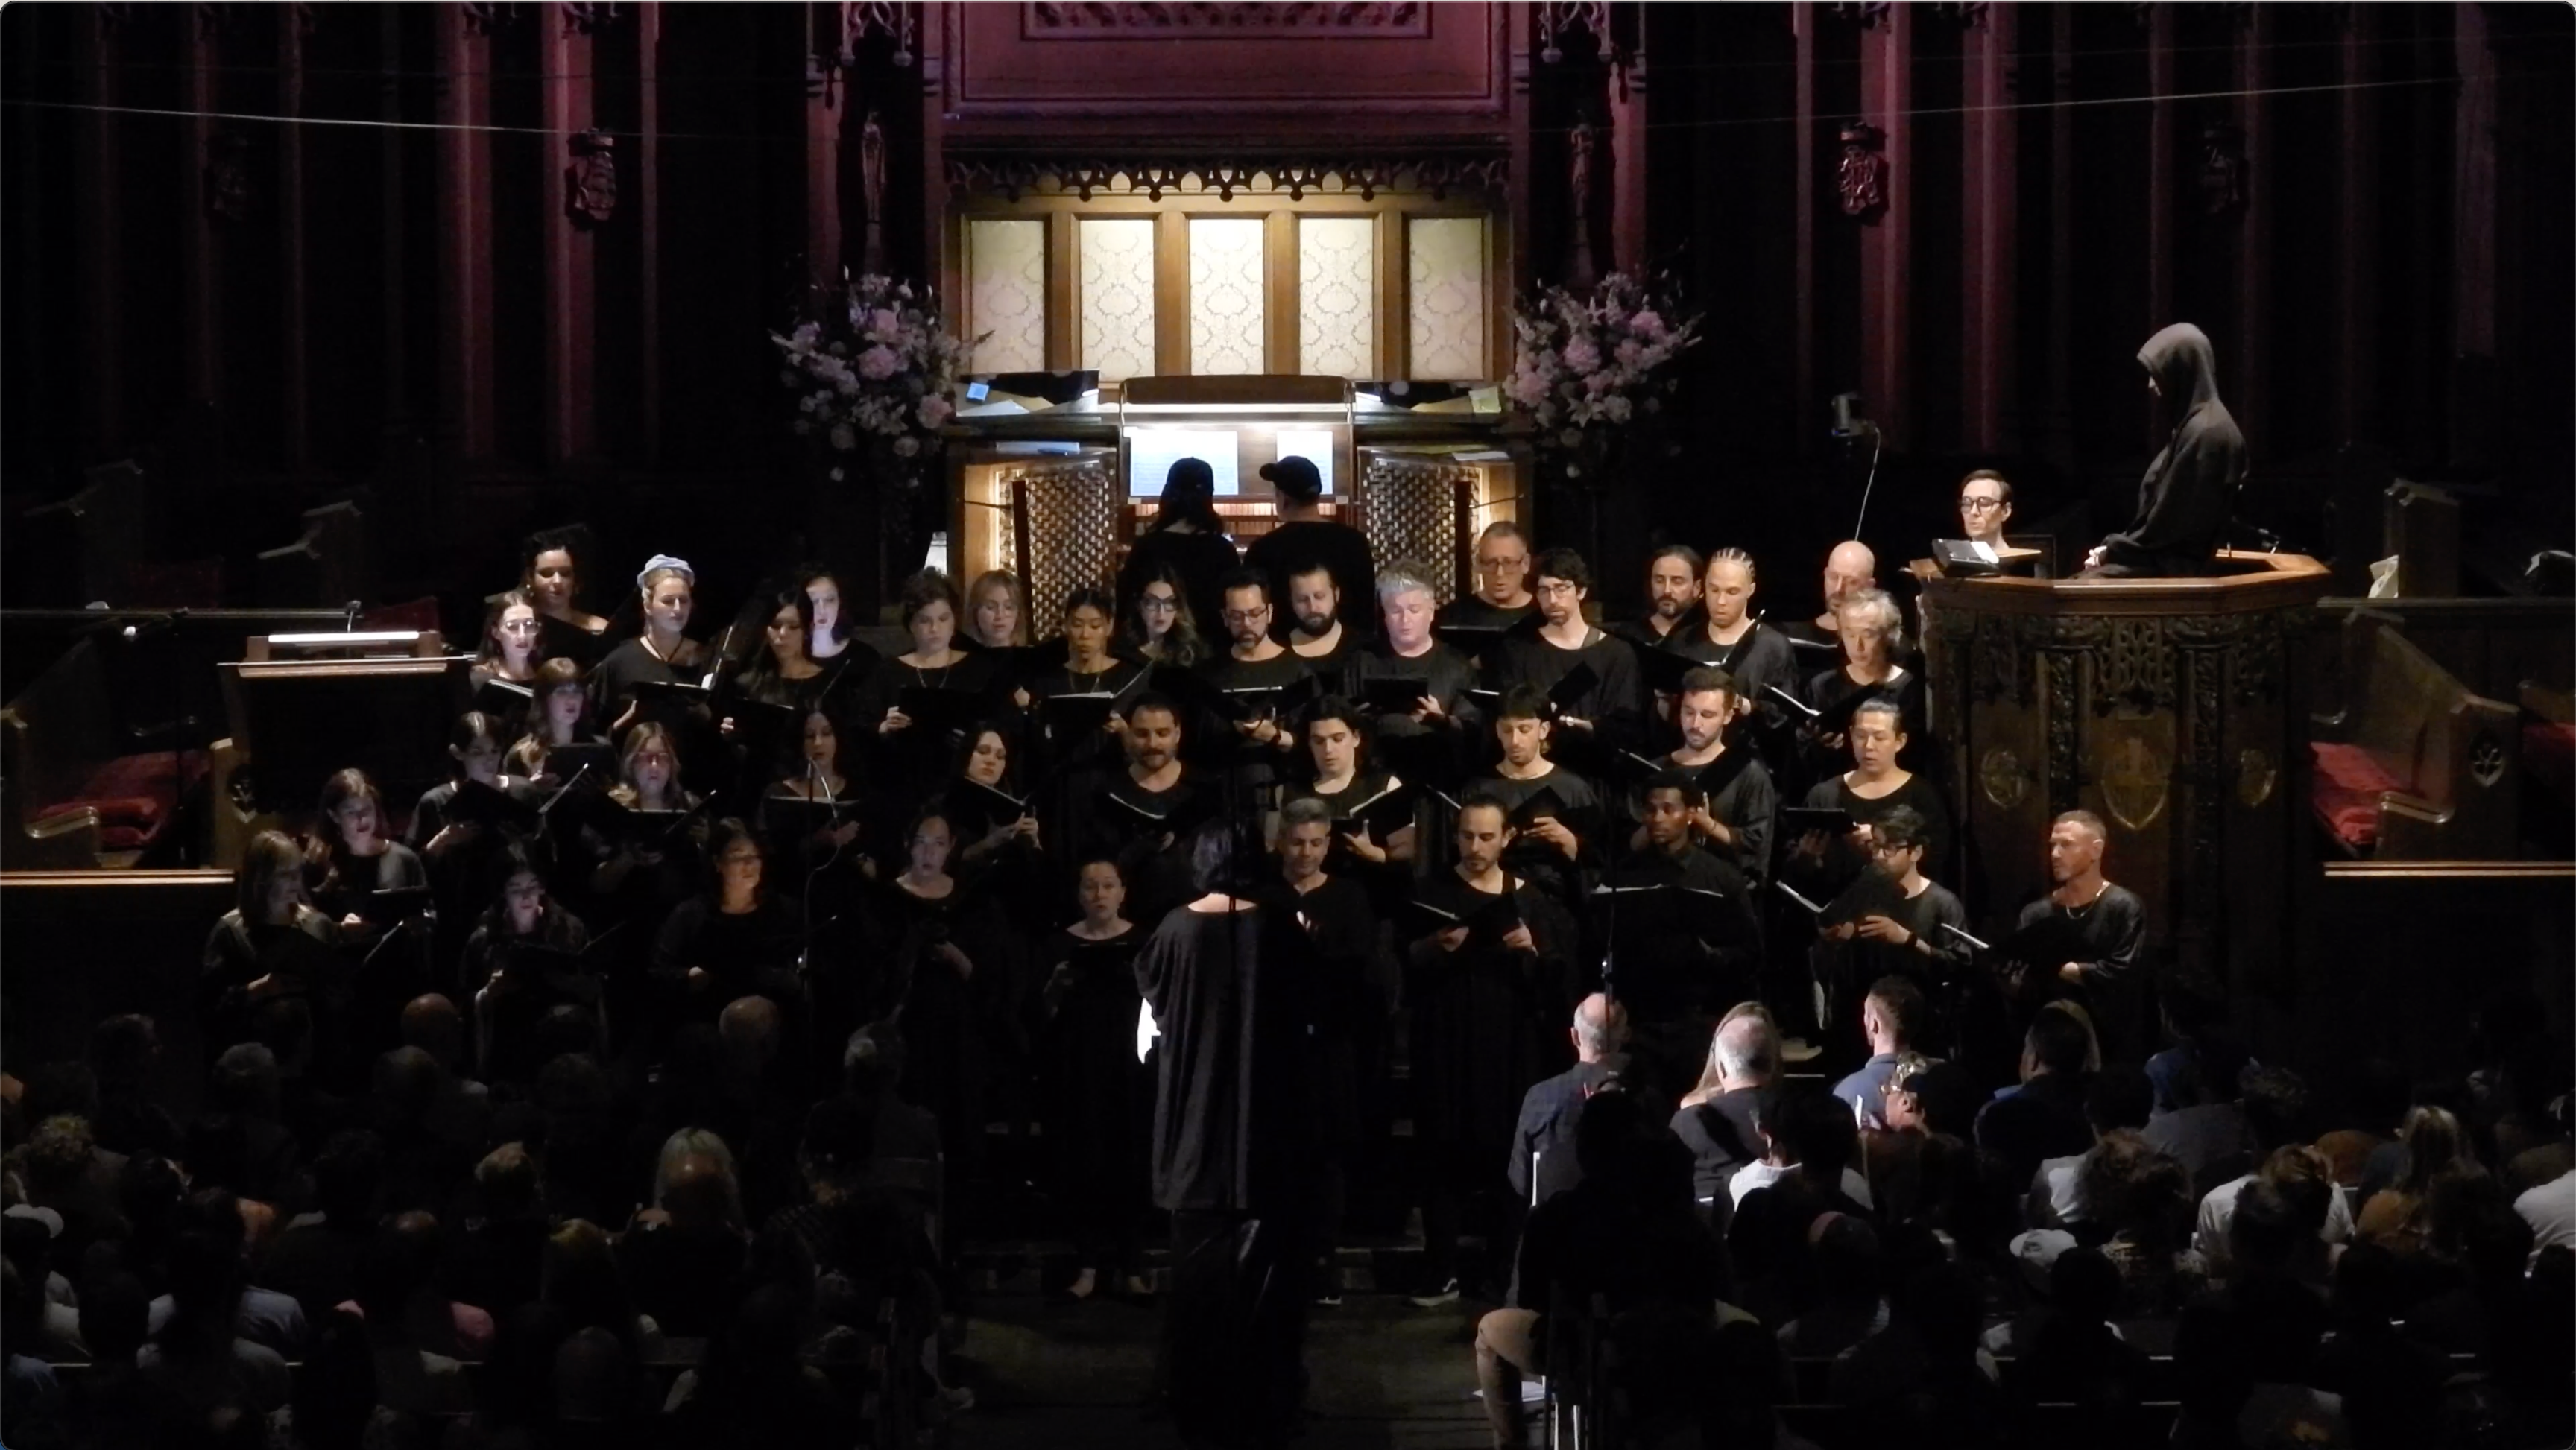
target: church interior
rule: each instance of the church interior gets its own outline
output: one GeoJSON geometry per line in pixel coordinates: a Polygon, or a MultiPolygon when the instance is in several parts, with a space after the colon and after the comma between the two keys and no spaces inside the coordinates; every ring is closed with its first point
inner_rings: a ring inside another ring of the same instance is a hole
{"type": "Polygon", "coordinates": [[[9,1445],[1195,1445],[2568,1444],[2576,1409],[2576,15],[2559,3],[1451,0],[413,0],[381,5],[65,2],[0,8],[0,1033],[9,1445]]]}

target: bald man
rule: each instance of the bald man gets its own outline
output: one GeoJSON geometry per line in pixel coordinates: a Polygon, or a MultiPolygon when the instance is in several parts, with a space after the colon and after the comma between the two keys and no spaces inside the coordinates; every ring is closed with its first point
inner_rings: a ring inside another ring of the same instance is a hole
{"type": "Polygon", "coordinates": [[[1716,1090],[1699,1103],[1681,1108],[1670,1121],[1673,1131],[1693,1153],[1695,1194],[1721,1220],[1732,1207],[1727,1185],[1736,1171],[1766,1155],[1755,1121],[1755,1104],[1779,1074],[1782,1057],[1781,1032],[1768,1014],[1748,1002],[1722,1018],[1711,1043],[1709,1065],[1717,1075],[1716,1090]]]}
{"type": "Polygon", "coordinates": [[[1630,1025],[1625,1007],[1596,992],[1577,1005],[1569,1033],[1579,1059],[1574,1066],[1527,1089],[1521,1106],[1507,1175],[1517,1197],[1531,1202],[1534,1156],[1542,1161],[1536,1180],[1539,1202],[1581,1180],[1572,1150],[1575,1123],[1585,1101],[1605,1084],[1616,1081],[1626,1066],[1625,1049],[1630,1025]]]}

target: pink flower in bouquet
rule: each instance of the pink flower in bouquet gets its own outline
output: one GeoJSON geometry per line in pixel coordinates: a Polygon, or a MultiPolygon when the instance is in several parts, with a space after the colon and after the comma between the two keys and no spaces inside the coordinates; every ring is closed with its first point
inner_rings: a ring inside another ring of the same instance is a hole
{"type": "Polygon", "coordinates": [[[1662,336],[1666,330],[1666,323],[1652,308],[1636,313],[1629,321],[1629,330],[1639,337],[1651,340],[1662,336]]]}
{"type": "Polygon", "coordinates": [[[880,344],[869,348],[858,357],[857,364],[860,375],[870,381],[881,381],[894,375],[901,367],[900,359],[892,349],[880,344]]]}
{"type": "Polygon", "coordinates": [[[897,313],[890,309],[877,309],[870,315],[865,328],[865,335],[872,341],[889,341],[900,333],[901,323],[897,313]]]}
{"type": "Polygon", "coordinates": [[[952,413],[952,406],[945,397],[935,394],[922,397],[916,411],[922,427],[934,429],[942,425],[952,413]]]}
{"type": "Polygon", "coordinates": [[[1581,374],[1589,373],[1599,366],[1601,359],[1598,349],[1589,338],[1578,336],[1568,342],[1562,352],[1563,363],[1570,372],[1581,374]]]}
{"type": "Polygon", "coordinates": [[[1646,350],[1636,341],[1631,339],[1620,342],[1615,350],[1615,356],[1621,367],[1631,370],[1636,370],[1646,350]]]}

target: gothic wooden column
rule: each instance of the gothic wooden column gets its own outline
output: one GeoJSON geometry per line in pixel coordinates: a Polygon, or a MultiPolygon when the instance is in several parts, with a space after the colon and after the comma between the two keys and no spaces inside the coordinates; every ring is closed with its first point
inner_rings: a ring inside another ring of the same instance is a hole
{"type": "Polygon", "coordinates": [[[657,2],[636,6],[638,69],[639,135],[630,186],[625,188],[633,206],[634,223],[639,229],[640,276],[639,443],[640,461],[649,466],[661,463],[661,403],[660,214],[659,199],[661,188],[659,82],[662,8],[657,2]]]}
{"type": "Polygon", "coordinates": [[[1909,143],[1915,8],[1895,3],[1867,25],[1860,42],[1862,113],[1883,137],[1885,205],[1861,221],[1861,350],[1864,403],[1883,431],[1887,448],[1902,453],[1910,443],[1910,400],[1904,391],[1909,372],[1913,176],[1909,143]]]}
{"type": "Polygon", "coordinates": [[[1977,452],[2014,452],[2020,448],[2017,348],[2018,248],[2018,113],[2008,109],[2019,96],[2015,79],[2020,9],[2013,5],[1987,5],[1972,13],[1963,48],[1964,146],[1966,196],[1963,211],[1963,330],[1961,352],[1964,415],[1961,430],[1964,447],[1977,452]]]}
{"type": "Polygon", "coordinates": [[[492,365],[494,290],[490,202],[493,174],[488,126],[491,112],[490,34],[507,16],[491,5],[467,4],[442,9],[436,17],[436,70],[441,80],[435,112],[438,123],[438,350],[442,440],[456,458],[472,463],[489,459],[494,447],[494,384],[492,365]]]}
{"type": "Polygon", "coordinates": [[[1612,268],[1633,274],[1640,272],[1647,263],[1648,209],[1645,13],[1647,6],[1629,6],[1636,41],[1623,55],[1613,55],[1609,36],[1602,37],[1604,59],[1609,63],[1609,106],[1611,123],[1612,231],[1612,268]]]}
{"type": "Polygon", "coordinates": [[[94,108],[80,119],[76,132],[75,174],[87,180],[79,190],[75,218],[75,274],[86,335],[78,349],[84,454],[94,458],[111,457],[124,443],[124,394],[119,345],[123,332],[118,253],[120,234],[120,119],[109,109],[120,102],[116,75],[127,12],[121,7],[98,5],[74,12],[82,102],[94,108]]]}
{"type": "Polygon", "coordinates": [[[2492,463],[2492,380],[2497,346],[2496,275],[2498,251],[2497,131],[2499,111],[2495,58],[2485,6],[2467,3],[2452,10],[2454,64],[2460,79],[2453,122],[2451,249],[2453,322],[2450,340],[2448,451],[2452,466],[2474,472],[2492,463]]]}
{"type": "MultiPolygon", "coordinates": [[[[2175,314],[2175,279],[2180,196],[2175,173],[2178,156],[2178,108],[2171,98],[2176,90],[2176,35],[2174,6],[2168,2],[2149,6],[2146,45],[2150,106],[2144,174],[2148,233],[2146,289],[2150,333],[2180,319],[2175,314]]],[[[2152,397],[2141,395],[2142,414],[2151,429],[2155,405],[2152,397]]]]}
{"type": "Polygon", "coordinates": [[[311,467],[305,237],[303,128],[294,120],[302,115],[304,76],[304,41],[317,16],[314,6],[293,4],[281,7],[276,14],[278,113],[290,120],[277,127],[277,205],[279,342],[278,371],[281,438],[280,459],[287,471],[300,474],[311,467]]]}
{"type": "Polygon", "coordinates": [[[596,369],[596,242],[587,224],[577,224],[576,170],[591,154],[584,139],[593,127],[593,72],[596,30],[611,22],[612,6],[570,3],[547,6],[537,14],[541,117],[546,131],[542,189],[545,256],[543,423],[547,461],[556,465],[594,456],[597,450],[596,369]]]}
{"type": "Polygon", "coordinates": [[[1538,6],[1529,0],[1509,0],[1503,9],[1507,22],[1506,47],[1510,100],[1507,124],[1510,148],[1508,201],[1511,233],[1515,241],[1516,263],[1513,274],[1513,288],[1516,293],[1534,284],[1537,247],[1532,242],[1531,200],[1537,184],[1529,110],[1533,102],[1533,68],[1538,6]]]}
{"type": "Polygon", "coordinates": [[[2338,277],[2338,377],[2335,444],[2340,445],[2364,437],[2387,442],[2378,414],[2378,380],[2381,370],[2378,229],[2382,223],[2379,207],[2380,119],[2384,95],[2366,88],[2374,73],[2374,52],[2382,27],[2373,6],[2344,7],[2340,53],[2341,81],[2350,88],[2341,93],[2338,146],[2341,262],[2338,277]]]}
{"type": "Polygon", "coordinates": [[[213,4],[190,5],[182,22],[188,26],[188,71],[184,84],[185,103],[192,114],[182,129],[185,140],[180,180],[180,362],[186,401],[193,404],[217,403],[216,360],[218,325],[216,238],[206,185],[213,155],[216,78],[222,63],[218,35],[227,22],[227,13],[213,4]]]}
{"type": "Polygon", "coordinates": [[[1809,425],[1820,415],[1816,380],[1815,309],[1817,140],[1819,122],[1815,89],[1815,36],[1819,15],[1813,0],[1795,0],[1788,9],[1793,37],[1793,105],[1794,121],[1792,206],[1793,246],[1793,324],[1792,429],[1799,458],[1812,457],[1819,429],[1809,425]]]}
{"type": "Polygon", "coordinates": [[[2074,19],[2071,5],[2051,6],[2049,149],[2048,320],[2047,363],[2048,411],[2044,429],[2048,442],[2046,457],[2062,469],[2075,465],[2071,387],[2074,375],[2072,311],[2074,299],[2073,264],[2073,203],[2075,195],[2074,113],[2067,103],[2074,89],[2074,19]]]}
{"type": "Polygon", "coordinates": [[[837,283],[842,273],[844,240],[839,181],[841,173],[841,135],[849,78],[847,72],[834,69],[838,50],[841,5],[815,7],[834,17],[832,34],[810,36],[812,67],[809,71],[805,107],[807,254],[808,280],[821,288],[837,283]]]}
{"type": "Polygon", "coordinates": [[[2247,196],[2242,222],[2238,300],[2242,319],[2241,359],[2219,359],[2220,381],[2253,456],[2258,462],[2268,455],[2269,383],[2272,290],[2270,280],[2275,180],[2270,98],[2258,93],[2273,84],[2271,54],[2276,28],[2270,4],[2252,4],[2246,39],[2239,56],[2239,122],[2244,138],[2247,196]]]}
{"type": "MultiPolygon", "coordinates": [[[[937,275],[945,245],[943,230],[950,198],[945,169],[943,93],[946,56],[945,19],[951,7],[933,0],[921,4],[918,110],[922,167],[920,182],[921,255],[930,262],[925,274],[937,275]]],[[[943,300],[951,320],[961,316],[965,300],[962,292],[952,287],[943,300]]]]}

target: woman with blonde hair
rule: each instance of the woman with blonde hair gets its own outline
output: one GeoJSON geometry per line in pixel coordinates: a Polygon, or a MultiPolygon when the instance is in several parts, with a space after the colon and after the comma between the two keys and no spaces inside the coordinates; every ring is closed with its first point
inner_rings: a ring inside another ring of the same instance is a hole
{"type": "Polygon", "coordinates": [[[2427,1212],[2435,1182],[2447,1171],[2474,1171],[2478,1169],[2457,1116],[2438,1106],[2416,1106],[2409,1111],[2400,1129],[2401,1161],[2395,1178],[2365,1203],[2355,1227],[2358,1238],[2399,1253],[2421,1252],[2427,1241],[2427,1212]]]}

